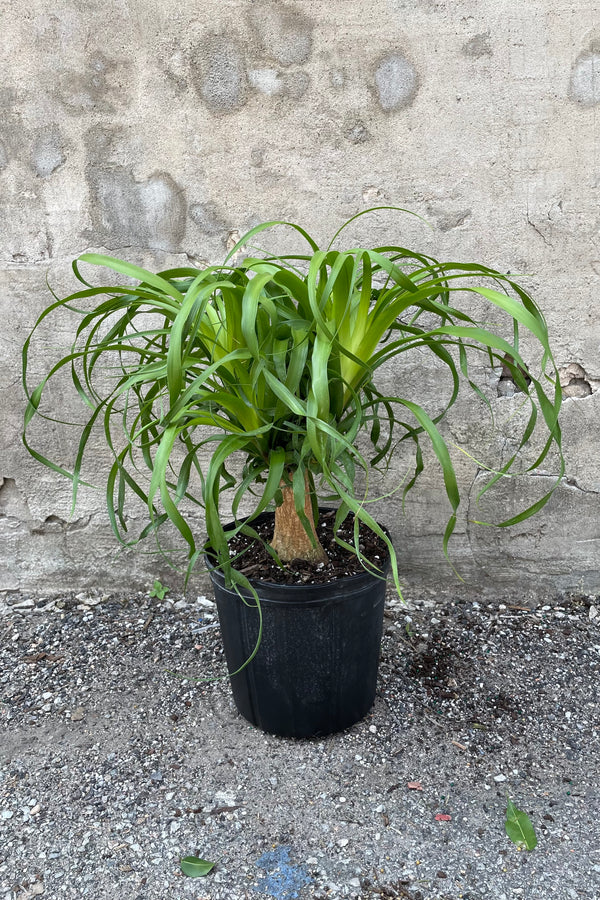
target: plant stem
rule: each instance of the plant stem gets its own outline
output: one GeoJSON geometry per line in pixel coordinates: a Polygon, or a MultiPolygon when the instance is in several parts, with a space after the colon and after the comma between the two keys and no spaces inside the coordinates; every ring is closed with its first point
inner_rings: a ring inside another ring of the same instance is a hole
{"type": "Polygon", "coordinates": [[[276,508],[274,533],[271,545],[283,562],[299,559],[315,563],[327,562],[327,556],[316,534],[308,477],[305,474],[305,494],[304,511],[308,520],[310,535],[306,530],[295,508],[293,489],[290,485],[282,482],[281,487],[283,498],[282,504],[276,508]]]}

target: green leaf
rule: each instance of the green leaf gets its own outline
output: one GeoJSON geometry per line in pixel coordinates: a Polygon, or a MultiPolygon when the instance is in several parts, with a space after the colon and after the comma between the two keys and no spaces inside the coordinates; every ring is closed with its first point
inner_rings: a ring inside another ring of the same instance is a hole
{"type": "Polygon", "coordinates": [[[178,290],[169,282],[159,276],[144,269],[128,263],[122,260],[109,256],[92,253],[87,253],[80,256],[79,260],[95,265],[109,268],[118,273],[123,274],[133,279],[138,279],[142,284],[146,283],[157,289],[161,292],[177,300],[183,300],[182,296],[178,290]]]}
{"type": "Polygon", "coordinates": [[[537,839],[534,828],[529,818],[525,812],[517,809],[507,795],[507,806],[505,828],[506,833],[512,842],[520,849],[533,850],[537,845],[537,839]]]}
{"type": "Polygon", "coordinates": [[[154,597],[162,601],[168,592],[169,588],[163,585],[159,580],[155,580],[152,588],[149,592],[149,597],[154,597]]]}
{"type": "Polygon", "coordinates": [[[184,874],[189,877],[205,877],[213,868],[215,863],[193,856],[189,856],[181,859],[180,866],[183,873],[184,874]]]}

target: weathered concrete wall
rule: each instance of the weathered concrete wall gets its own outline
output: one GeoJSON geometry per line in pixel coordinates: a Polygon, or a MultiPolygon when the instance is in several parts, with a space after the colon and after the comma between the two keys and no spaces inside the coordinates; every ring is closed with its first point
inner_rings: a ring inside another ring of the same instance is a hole
{"type": "MultiPolygon", "coordinates": [[[[351,231],[351,239],[402,242],[444,258],[479,259],[501,269],[534,273],[530,287],[546,312],[569,394],[563,419],[569,478],[543,513],[522,528],[500,532],[474,527],[469,520],[502,513],[520,497],[534,497],[541,480],[524,476],[494,492],[483,515],[473,512],[480,477],[467,459],[457,461],[468,496],[452,551],[457,568],[474,583],[500,579],[600,586],[599,321],[595,313],[600,275],[598,121],[600,102],[600,6],[576,0],[567,6],[539,0],[521,4],[505,0],[288,0],[180,0],[110,0],[107,4],[5,0],[0,14],[4,61],[0,90],[0,268],[3,327],[0,333],[2,420],[0,435],[0,590],[139,583],[160,571],[158,564],[140,555],[115,558],[101,493],[87,492],[70,519],[68,485],[27,458],[19,438],[24,403],[19,387],[20,349],[27,331],[48,300],[46,276],[59,293],[70,286],[69,260],[88,248],[102,249],[150,265],[221,259],[235,235],[267,217],[295,219],[323,240],[353,213],[379,203],[409,207],[432,222],[433,231],[390,214],[359,222],[351,231]]],[[[396,500],[386,513],[409,577],[454,578],[439,550],[445,512],[433,470],[402,512],[396,500]]],[[[481,434],[480,409],[467,402],[448,427],[458,441],[481,434]]],[[[515,401],[499,396],[492,378],[490,389],[499,419],[507,418],[515,401]]],[[[59,432],[53,437],[65,462],[72,458],[73,446],[59,432]]]]}

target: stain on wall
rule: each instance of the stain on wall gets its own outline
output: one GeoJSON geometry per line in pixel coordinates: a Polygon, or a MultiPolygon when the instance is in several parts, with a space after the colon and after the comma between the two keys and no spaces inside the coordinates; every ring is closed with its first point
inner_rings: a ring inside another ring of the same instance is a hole
{"type": "Polygon", "coordinates": [[[332,88],[338,90],[344,87],[346,80],[346,76],[344,70],[340,68],[334,68],[329,71],[329,82],[332,88]]]}
{"type": "Polygon", "coordinates": [[[310,77],[306,72],[302,71],[288,72],[284,76],[284,92],[291,100],[299,100],[308,91],[310,84],[310,77]]]}
{"type": "Polygon", "coordinates": [[[488,57],[492,56],[491,37],[489,30],[487,32],[476,34],[463,45],[462,51],[465,56],[477,59],[484,57],[488,57]]]}
{"type": "Polygon", "coordinates": [[[359,120],[354,122],[346,129],[345,134],[346,139],[352,144],[362,144],[367,142],[371,136],[364,122],[359,120]]]}
{"type": "Polygon", "coordinates": [[[259,92],[267,96],[273,96],[282,93],[284,85],[283,80],[278,70],[271,68],[258,68],[248,70],[248,79],[251,86],[259,92]]]}
{"type": "Polygon", "coordinates": [[[280,71],[270,68],[262,69],[249,69],[248,74],[248,80],[252,88],[261,94],[271,97],[276,96],[281,96],[296,100],[300,99],[306,92],[310,85],[310,76],[304,71],[280,71]]]}
{"type": "Polygon", "coordinates": [[[30,520],[31,516],[27,503],[26,494],[18,487],[15,478],[5,477],[0,479],[0,517],[6,517],[19,519],[30,520]]]}
{"type": "Polygon", "coordinates": [[[468,221],[472,214],[472,209],[460,209],[458,210],[448,210],[439,212],[436,217],[437,224],[441,232],[446,232],[464,225],[468,221]]]}
{"type": "Polygon", "coordinates": [[[313,27],[312,21],[296,6],[271,0],[253,3],[248,13],[248,21],[257,38],[262,51],[283,66],[299,65],[306,62],[311,55],[313,27]]]}
{"type": "Polygon", "coordinates": [[[231,113],[241,108],[246,100],[247,88],[243,54],[236,37],[226,34],[212,34],[201,41],[194,55],[194,81],[202,99],[211,110],[217,113],[231,113]]]}
{"type": "Polygon", "coordinates": [[[412,63],[401,52],[391,52],[386,54],[378,61],[374,73],[374,81],[377,97],[381,108],[386,112],[405,108],[411,105],[417,95],[418,87],[417,73],[412,63]]]}
{"type": "Polygon", "coordinates": [[[167,173],[156,173],[144,181],[137,181],[131,172],[123,168],[98,169],[94,167],[89,172],[90,191],[92,196],[92,217],[94,232],[94,240],[111,249],[134,246],[165,250],[179,250],[185,231],[186,207],[184,192],[167,173]]]}
{"type": "Polygon", "coordinates": [[[79,115],[85,112],[96,111],[106,113],[114,113],[117,107],[128,102],[128,79],[123,76],[123,62],[116,63],[99,51],[92,53],[84,59],[82,69],[68,68],[59,74],[58,84],[54,87],[50,84],[50,91],[62,104],[65,109],[72,114],[79,115]]]}
{"type": "Polygon", "coordinates": [[[56,126],[52,125],[39,132],[35,138],[32,149],[32,165],[37,175],[42,178],[47,178],[51,175],[64,163],[66,158],[64,144],[60,132],[56,126]]]}
{"type": "Polygon", "coordinates": [[[204,234],[210,235],[225,234],[229,227],[217,209],[215,204],[211,202],[196,202],[191,205],[189,209],[189,215],[192,220],[204,234]]]}
{"type": "Polygon", "coordinates": [[[591,48],[582,52],[577,58],[572,70],[570,82],[570,95],[572,99],[584,106],[593,106],[600,103],[600,46],[595,42],[591,48]]]}

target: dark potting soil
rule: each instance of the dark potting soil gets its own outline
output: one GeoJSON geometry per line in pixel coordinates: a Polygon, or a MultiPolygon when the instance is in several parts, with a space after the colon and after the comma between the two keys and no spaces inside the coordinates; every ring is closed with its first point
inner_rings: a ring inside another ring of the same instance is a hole
{"type": "MultiPolygon", "coordinates": [[[[366,571],[356,554],[345,549],[336,542],[333,530],[335,519],[335,511],[321,511],[316,529],[319,539],[328,557],[327,563],[312,563],[298,559],[294,560],[282,567],[273,559],[266,546],[272,538],[274,517],[262,518],[250,524],[261,537],[259,541],[240,533],[229,542],[231,559],[236,558],[235,567],[250,579],[266,581],[277,584],[325,584],[347,576],[362,574],[366,571]]],[[[366,559],[378,568],[383,567],[389,555],[385,542],[360,522],[359,535],[359,549],[366,559]]],[[[350,516],[337,532],[339,537],[354,546],[354,521],[350,516]]]]}

